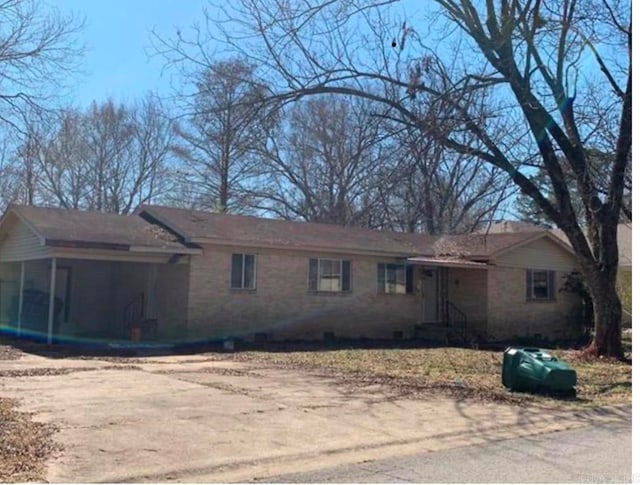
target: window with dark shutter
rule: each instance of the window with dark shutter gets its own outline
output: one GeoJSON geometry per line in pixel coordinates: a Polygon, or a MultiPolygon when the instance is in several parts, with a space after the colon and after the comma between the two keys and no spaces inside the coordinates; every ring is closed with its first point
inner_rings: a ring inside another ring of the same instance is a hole
{"type": "Polygon", "coordinates": [[[378,292],[402,294],[408,293],[407,280],[410,274],[412,279],[412,273],[409,272],[407,266],[400,264],[390,264],[378,263],[378,292]]]}
{"type": "Polygon", "coordinates": [[[327,292],[332,292],[351,291],[351,265],[349,260],[340,260],[316,258],[309,259],[309,281],[308,288],[310,291],[327,292]]]}
{"type": "Polygon", "coordinates": [[[526,295],[528,300],[555,300],[555,271],[539,270],[526,270],[526,295]]]}
{"type": "Polygon", "coordinates": [[[413,266],[407,266],[406,269],[406,293],[408,294],[412,294],[413,292],[413,266]]]}
{"type": "Polygon", "coordinates": [[[308,287],[310,291],[317,291],[318,287],[318,259],[309,259],[309,276],[308,287]]]}
{"type": "Polygon", "coordinates": [[[342,280],[341,291],[351,291],[351,266],[350,261],[346,260],[342,260],[342,280]]]}

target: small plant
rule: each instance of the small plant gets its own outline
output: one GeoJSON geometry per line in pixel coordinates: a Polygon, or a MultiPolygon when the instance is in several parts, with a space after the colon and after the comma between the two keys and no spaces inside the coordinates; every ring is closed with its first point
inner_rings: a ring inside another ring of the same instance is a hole
{"type": "Polygon", "coordinates": [[[582,323],[585,335],[585,336],[589,337],[592,333],[594,329],[594,320],[593,301],[588,288],[581,273],[577,271],[573,271],[563,276],[564,281],[562,286],[559,291],[574,293],[580,296],[583,302],[582,323]]]}

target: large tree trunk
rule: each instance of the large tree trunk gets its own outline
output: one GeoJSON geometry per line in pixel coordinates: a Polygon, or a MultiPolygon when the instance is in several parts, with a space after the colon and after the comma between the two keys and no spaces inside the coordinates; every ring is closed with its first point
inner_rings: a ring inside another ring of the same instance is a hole
{"type": "Polygon", "coordinates": [[[623,358],[621,343],[621,322],[622,312],[621,305],[616,288],[616,281],[617,267],[613,268],[605,272],[601,271],[592,274],[587,279],[593,302],[595,321],[595,331],[593,339],[587,352],[597,355],[604,355],[623,358]]]}

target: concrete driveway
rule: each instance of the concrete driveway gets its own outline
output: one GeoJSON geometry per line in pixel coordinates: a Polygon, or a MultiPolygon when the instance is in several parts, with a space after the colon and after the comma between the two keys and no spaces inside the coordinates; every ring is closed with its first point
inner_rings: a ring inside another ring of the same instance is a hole
{"type": "Polygon", "coordinates": [[[29,354],[18,360],[0,362],[0,371],[14,371],[0,383],[0,396],[20,398],[22,410],[33,412],[36,420],[55,423],[60,430],[53,436],[65,449],[48,464],[48,482],[245,481],[394,456],[432,451],[583,426],[591,422],[617,420],[625,411],[618,409],[594,412],[555,412],[488,403],[475,403],[437,397],[421,400],[390,396],[382,387],[348,387],[329,377],[198,356],[177,356],[136,359],[127,364],[99,360],[53,359],[29,354]],[[20,376],[25,373],[51,375],[20,376]]]}

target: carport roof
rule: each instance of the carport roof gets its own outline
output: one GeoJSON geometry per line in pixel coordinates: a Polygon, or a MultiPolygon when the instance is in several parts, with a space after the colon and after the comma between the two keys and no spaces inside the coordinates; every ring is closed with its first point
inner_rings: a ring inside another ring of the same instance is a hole
{"type": "Polygon", "coordinates": [[[11,204],[0,221],[0,227],[9,214],[13,213],[21,220],[48,246],[89,248],[132,251],[142,251],[146,250],[176,253],[192,252],[193,251],[180,242],[176,236],[159,226],[148,222],[137,216],[110,214],[93,211],[85,211],[17,205],[11,204]]]}

